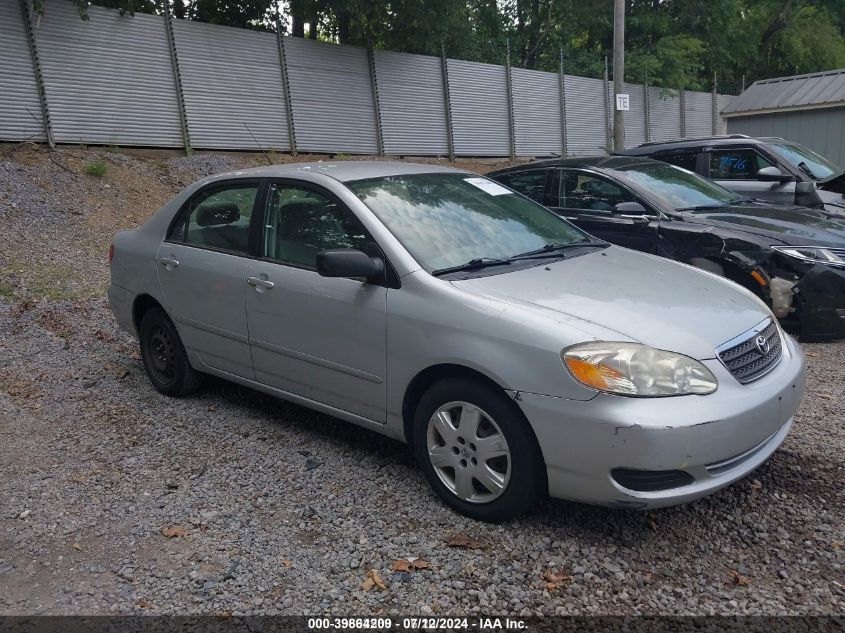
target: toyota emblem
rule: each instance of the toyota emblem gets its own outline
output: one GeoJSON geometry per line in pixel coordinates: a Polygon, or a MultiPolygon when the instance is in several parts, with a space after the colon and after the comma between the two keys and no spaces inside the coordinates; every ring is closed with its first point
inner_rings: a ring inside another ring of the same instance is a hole
{"type": "Polygon", "coordinates": [[[767,355],[770,350],[770,345],[768,340],[765,336],[761,335],[756,338],[755,343],[757,349],[759,353],[763,356],[767,355]]]}

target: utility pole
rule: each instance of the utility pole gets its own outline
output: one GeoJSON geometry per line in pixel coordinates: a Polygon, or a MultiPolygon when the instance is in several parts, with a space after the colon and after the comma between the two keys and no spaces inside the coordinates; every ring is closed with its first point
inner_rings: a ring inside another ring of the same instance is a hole
{"type": "MultiPolygon", "coordinates": [[[[624,93],[624,52],[625,0],[614,0],[614,36],[613,67],[614,101],[616,101],[615,95],[624,93]]],[[[624,148],[625,135],[624,124],[624,112],[620,109],[618,104],[614,102],[613,149],[617,151],[624,148]]]]}

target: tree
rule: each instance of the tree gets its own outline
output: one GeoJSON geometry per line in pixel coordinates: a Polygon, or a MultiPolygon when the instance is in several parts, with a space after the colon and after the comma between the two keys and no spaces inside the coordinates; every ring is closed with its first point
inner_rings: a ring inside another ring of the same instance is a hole
{"type": "MultiPolygon", "coordinates": [[[[456,0],[170,0],[174,17],[252,29],[273,29],[277,10],[293,36],[364,46],[369,44],[390,50],[439,55],[443,46],[450,57],[501,64],[509,42],[514,66],[556,71],[562,49],[568,73],[599,77],[603,70],[603,58],[612,51],[612,0],[456,0]]],[[[626,80],[674,89],[709,89],[715,71],[722,86],[737,86],[743,81],[786,74],[810,72],[845,66],[845,0],[626,0],[626,80]]],[[[90,2],[126,12],[161,12],[163,0],[74,0],[84,19],[90,2]]]]}

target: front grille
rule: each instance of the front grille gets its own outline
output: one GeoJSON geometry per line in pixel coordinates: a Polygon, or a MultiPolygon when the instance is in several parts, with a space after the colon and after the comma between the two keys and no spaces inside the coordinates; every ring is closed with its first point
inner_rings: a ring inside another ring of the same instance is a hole
{"type": "Polygon", "coordinates": [[[616,468],[611,471],[611,475],[616,482],[627,489],[644,492],[655,492],[689,485],[695,481],[690,474],[682,470],[652,471],[622,468],[616,468]]]}
{"type": "Polygon", "coordinates": [[[782,341],[776,323],[771,319],[766,322],[720,347],[717,351],[719,359],[736,379],[743,384],[751,382],[761,377],[773,369],[781,359],[782,353],[782,341]],[[765,345],[758,345],[758,339],[765,339],[765,345]]]}

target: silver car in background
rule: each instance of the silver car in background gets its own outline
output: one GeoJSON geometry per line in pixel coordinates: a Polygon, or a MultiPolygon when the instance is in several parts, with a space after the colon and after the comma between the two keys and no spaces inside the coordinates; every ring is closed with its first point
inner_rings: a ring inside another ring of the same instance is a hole
{"type": "Polygon", "coordinates": [[[389,162],[338,162],[267,167],[211,177],[186,188],[139,229],[118,233],[111,248],[110,304],[119,324],[139,337],[144,366],[155,388],[174,397],[192,392],[207,373],[322,411],[410,444],[433,489],[454,509],[473,518],[496,521],[525,512],[544,495],[625,508],[663,507],[700,498],[746,475],[769,457],[787,436],[803,394],[804,362],[799,345],[783,333],[766,306],[745,289],[710,273],[601,242],[539,205],[484,177],[445,167],[389,162]]]}

